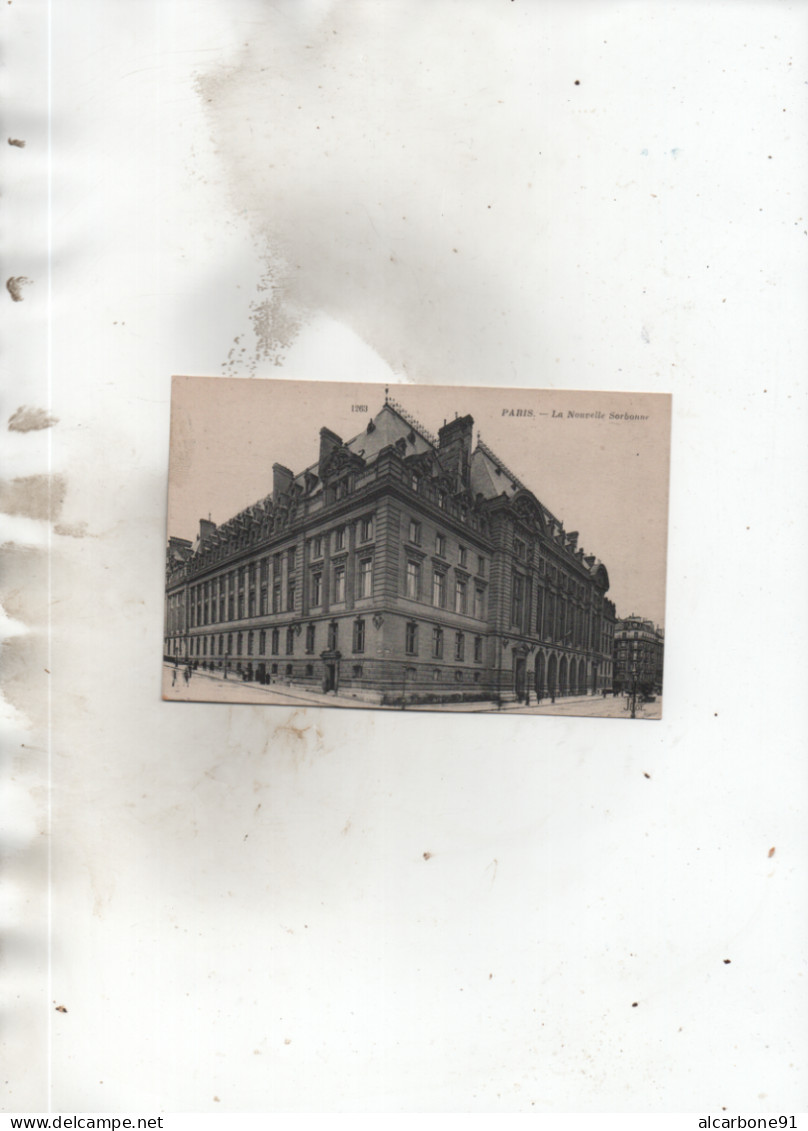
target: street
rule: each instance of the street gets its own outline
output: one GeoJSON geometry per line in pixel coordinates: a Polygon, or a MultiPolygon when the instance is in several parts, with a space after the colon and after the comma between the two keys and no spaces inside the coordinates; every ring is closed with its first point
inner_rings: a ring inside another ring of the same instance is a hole
{"type": "MultiPolygon", "coordinates": [[[[402,708],[387,707],[346,696],[325,695],[320,692],[283,684],[268,686],[245,682],[238,678],[223,679],[221,675],[198,669],[193,674],[189,683],[185,683],[182,666],[176,669],[176,685],[172,685],[173,665],[163,664],[163,698],[167,700],[205,702],[247,703],[277,705],[307,705],[323,707],[346,707],[356,709],[397,710],[402,708]]],[[[630,719],[630,710],[624,697],[576,696],[557,700],[554,705],[547,700],[527,707],[513,702],[504,703],[500,709],[492,701],[446,704],[407,705],[406,710],[419,712],[519,714],[630,719]]],[[[661,719],[663,701],[658,697],[654,703],[645,704],[637,703],[636,719],[661,719]]]]}

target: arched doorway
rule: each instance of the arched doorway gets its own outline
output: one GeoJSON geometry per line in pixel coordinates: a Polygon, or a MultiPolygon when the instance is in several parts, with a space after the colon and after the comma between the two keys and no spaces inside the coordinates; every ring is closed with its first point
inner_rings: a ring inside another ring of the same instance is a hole
{"type": "Polygon", "coordinates": [[[548,666],[547,681],[547,691],[550,696],[554,697],[557,691],[557,659],[554,653],[550,658],[548,666]]]}
{"type": "Polygon", "coordinates": [[[519,703],[525,699],[526,672],[526,656],[514,651],[513,660],[513,682],[516,699],[519,703]]]}
{"type": "Polygon", "coordinates": [[[547,692],[545,666],[545,658],[542,652],[537,653],[535,665],[535,689],[537,700],[545,697],[547,692]]]}
{"type": "Polygon", "coordinates": [[[566,655],[560,660],[559,671],[559,696],[565,696],[568,692],[567,682],[568,680],[568,668],[566,655]]]}

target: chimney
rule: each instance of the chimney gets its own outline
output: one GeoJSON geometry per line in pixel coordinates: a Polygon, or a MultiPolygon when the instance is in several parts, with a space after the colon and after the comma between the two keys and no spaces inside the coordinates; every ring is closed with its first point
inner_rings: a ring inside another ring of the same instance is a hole
{"type": "Polygon", "coordinates": [[[216,530],[216,524],[208,519],[199,519],[199,539],[200,543],[204,543],[216,530]]]}
{"type": "Polygon", "coordinates": [[[578,537],[579,535],[577,531],[572,532],[568,532],[566,538],[567,536],[567,545],[573,553],[576,551],[578,537]]]}
{"type": "Polygon", "coordinates": [[[281,496],[287,493],[290,488],[294,478],[293,472],[284,466],[278,463],[274,463],[272,468],[273,474],[273,502],[277,504],[281,496]]]}
{"type": "Polygon", "coordinates": [[[323,426],[320,430],[319,471],[322,477],[322,468],[329,455],[336,449],[342,446],[343,442],[341,438],[337,434],[323,426]]]}
{"type": "Polygon", "coordinates": [[[439,431],[439,457],[446,473],[455,480],[458,488],[467,485],[468,480],[474,421],[471,416],[467,415],[444,424],[439,431]]]}

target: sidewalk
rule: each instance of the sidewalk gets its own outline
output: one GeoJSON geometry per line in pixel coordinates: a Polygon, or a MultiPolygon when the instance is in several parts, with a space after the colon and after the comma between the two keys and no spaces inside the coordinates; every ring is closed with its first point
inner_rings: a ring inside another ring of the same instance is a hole
{"type": "Polygon", "coordinates": [[[293,705],[297,703],[322,707],[347,707],[355,709],[392,709],[362,699],[325,693],[282,682],[266,685],[244,680],[232,671],[227,679],[220,673],[199,668],[193,672],[190,683],[186,684],[182,675],[183,665],[178,668],[176,685],[172,687],[171,674],[174,669],[173,664],[163,661],[163,697],[168,700],[208,702],[251,703],[265,703],[275,705],[293,705]],[[211,685],[216,685],[217,691],[214,697],[211,685]]]}
{"type": "MultiPolygon", "coordinates": [[[[182,676],[182,666],[177,671],[177,683],[172,687],[171,676],[174,665],[164,661],[163,698],[170,701],[216,702],[335,707],[363,710],[452,713],[522,714],[557,716],[629,718],[623,697],[588,695],[557,697],[555,704],[545,698],[537,705],[532,695],[530,706],[514,701],[504,701],[499,707],[494,700],[448,703],[408,703],[405,707],[384,705],[358,698],[336,695],[281,682],[265,685],[244,681],[231,675],[226,681],[222,674],[198,668],[192,675],[190,683],[186,685],[182,676]]],[[[637,704],[637,719],[661,718],[661,698],[654,703],[645,705],[637,704]]]]}

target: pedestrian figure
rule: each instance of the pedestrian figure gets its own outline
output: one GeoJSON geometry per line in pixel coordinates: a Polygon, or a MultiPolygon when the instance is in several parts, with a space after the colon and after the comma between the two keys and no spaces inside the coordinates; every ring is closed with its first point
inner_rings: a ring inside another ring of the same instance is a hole
{"type": "Polygon", "coordinates": [[[172,687],[176,686],[176,682],[177,672],[176,665],[172,672],[172,687]]]}
{"type": "Polygon", "coordinates": [[[186,685],[188,685],[191,677],[190,667],[189,666],[184,669],[184,678],[186,685]]]}

